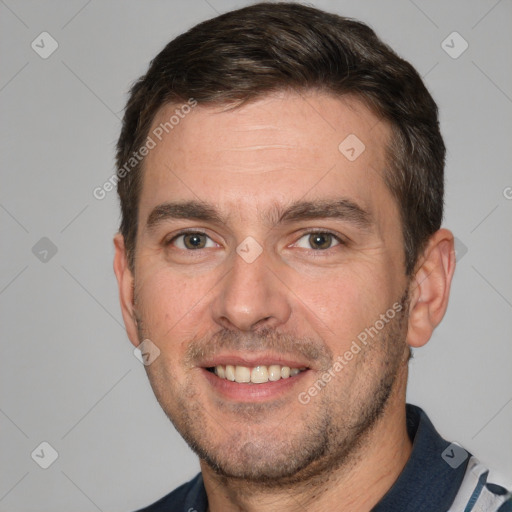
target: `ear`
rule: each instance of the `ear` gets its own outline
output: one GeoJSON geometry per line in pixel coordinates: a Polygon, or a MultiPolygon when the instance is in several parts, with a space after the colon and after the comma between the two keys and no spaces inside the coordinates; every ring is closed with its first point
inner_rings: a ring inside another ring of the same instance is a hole
{"type": "Polygon", "coordinates": [[[441,321],[447,309],[451,283],[455,268],[454,236],[448,229],[440,229],[431,236],[426,248],[420,257],[410,287],[410,299],[407,343],[412,347],[421,347],[429,341],[434,330],[441,321]]]}
{"type": "Polygon", "coordinates": [[[114,260],[114,270],[118,283],[120,303],[126,330],[129,338],[134,346],[139,346],[136,315],[135,316],[134,293],[134,278],[128,264],[128,260],[123,236],[118,232],[114,238],[115,253],[114,260]]]}

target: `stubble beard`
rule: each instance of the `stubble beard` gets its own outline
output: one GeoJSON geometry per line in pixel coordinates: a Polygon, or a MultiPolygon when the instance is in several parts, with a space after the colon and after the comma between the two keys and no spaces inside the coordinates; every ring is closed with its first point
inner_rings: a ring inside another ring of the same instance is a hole
{"type": "MultiPolygon", "coordinates": [[[[227,428],[217,423],[203,407],[193,383],[176,383],[165,365],[146,367],[147,374],[156,397],[165,413],[192,450],[220,477],[239,480],[270,489],[289,487],[301,483],[322,479],[324,475],[344,466],[348,467],[357,460],[360,449],[382,416],[397,382],[404,359],[408,304],[407,291],[400,300],[401,310],[354,358],[365,358],[366,365],[360,364],[359,372],[365,369],[368,380],[360,389],[354,389],[354,382],[349,390],[336,388],[336,377],[308,404],[300,432],[291,437],[288,433],[287,421],[296,426],[297,419],[283,417],[282,423],[265,437],[251,437],[250,430],[256,430],[268,415],[279,414],[280,403],[258,404],[219,404],[231,417],[235,414],[247,428],[232,431],[225,443],[219,443],[212,432],[227,428]],[[379,364],[380,376],[376,376],[372,364],[379,364]],[[214,421],[214,428],[209,427],[214,421]]],[[[264,330],[260,346],[269,347],[270,337],[279,347],[279,336],[264,330]]],[[[140,318],[138,324],[140,341],[148,337],[140,318]]],[[[229,331],[222,333],[225,340],[234,340],[237,334],[229,331]]],[[[318,357],[328,357],[325,352],[318,357]]]]}

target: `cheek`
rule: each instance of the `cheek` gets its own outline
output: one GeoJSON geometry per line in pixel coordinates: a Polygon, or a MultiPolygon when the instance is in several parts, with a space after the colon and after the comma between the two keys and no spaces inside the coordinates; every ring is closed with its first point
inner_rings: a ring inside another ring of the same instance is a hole
{"type": "Polygon", "coordinates": [[[165,351],[172,345],[173,351],[179,354],[185,350],[187,341],[191,339],[200,327],[200,320],[206,318],[205,311],[208,301],[208,292],[213,286],[215,281],[207,276],[185,277],[160,264],[146,266],[136,276],[136,292],[137,308],[144,325],[146,335],[151,338],[165,351]]]}
{"type": "Polygon", "coordinates": [[[327,344],[331,338],[331,348],[336,352],[342,351],[345,347],[350,345],[352,340],[367,327],[374,324],[380,314],[388,310],[396,299],[393,294],[389,275],[384,269],[376,269],[375,262],[366,264],[362,263],[332,270],[322,276],[308,276],[296,274],[290,277],[289,288],[294,291],[297,316],[307,318],[327,344]]]}

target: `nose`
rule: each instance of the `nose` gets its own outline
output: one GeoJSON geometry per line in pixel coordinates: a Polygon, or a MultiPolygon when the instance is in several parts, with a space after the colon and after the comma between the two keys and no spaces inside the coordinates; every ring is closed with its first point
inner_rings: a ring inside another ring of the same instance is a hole
{"type": "Polygon", "coordinates": [[[264,250],[256,260],[248,262],[237,253],[233,254],[231,258],[231,267],[219,285],[219,291],[212,304],[212,312],[215,322],[225,328],[249,331],[264,328],[275,328],[287,322],[291,313],[291,309],[286,286],[277,276],[277,270],[270,267],[272,263],[264,250]]]}

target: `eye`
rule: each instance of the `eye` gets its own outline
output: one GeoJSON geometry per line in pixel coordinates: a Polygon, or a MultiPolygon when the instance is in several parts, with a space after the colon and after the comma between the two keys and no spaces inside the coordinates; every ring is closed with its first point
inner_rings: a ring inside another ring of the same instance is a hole
{"type": "Polygon", "coordinates": [[[307,233],[300,238],[294,245],[303,248],[307,249],[320,250],[325,250],[329,249],[334,246],[342,244],[343,242],[340,238],[332,233],[328,232],[315,231],[307,233]]]}
{"type": "Polygon", "coordinates": [[[175,236],[165,244],[168,245],[175,245],[177,248],[185,250],[194,250],[207,248],[216,247],[216,244],[205,233],[201,232],[190,231],[188,232],[183,232],[175,236]]]}

